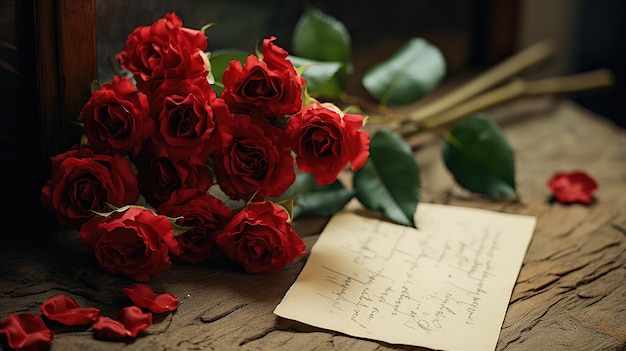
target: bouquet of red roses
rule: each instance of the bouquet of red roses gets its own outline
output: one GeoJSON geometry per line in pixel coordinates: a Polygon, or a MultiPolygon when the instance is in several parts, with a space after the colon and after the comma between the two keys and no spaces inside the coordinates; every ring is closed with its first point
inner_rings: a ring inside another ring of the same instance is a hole
{"type": "Polygon", "coordinates": [[[219,97],[214,87],[205,32],[185,27],[177,15],[170,13],[148,26],[140,26],[130,33],[123,49],[115,58],[130,75],[117,75],[94,91],[77,120],[84,126],[84,139],[69,150],[51,158],[51,178],[41,191],[42,206],[54,211],[60,224],[79,231],[80,241],[93,251],[98,262],[107,271],[145,282],[170,268],[172,259],[195,264],[224,256],[240,264],[250,273],[276,272],[305,253],[305,246],[291,226],[289,208],[271,200],[284,194],[296,180],[296,170],[314,175],[317,185],[330,185],[348,164],[354,170],[361,168],[368,159],[370,137],[362,128],[365,119],[360,115],[345,113],[332,104],[318,102],[307,94],[307,82],[288,58],[288,52],[274,43],[275,37],[264,39],[260,53],[248,55],[244,62],[232,60],[223,72],[219,97]]]}

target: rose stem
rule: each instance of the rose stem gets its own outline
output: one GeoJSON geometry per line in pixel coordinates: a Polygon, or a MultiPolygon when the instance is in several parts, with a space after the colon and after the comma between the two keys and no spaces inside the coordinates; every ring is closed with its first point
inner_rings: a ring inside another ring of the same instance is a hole
{"type": "Polygon", "coordinates": [[[413,112],[403,121],[399,121],[388,127],[401,133],[401,122],[419,122],[424,119],[444,111],[482,92],[511,77],[525,69],[547,58],[553,51],[552,45],[546,41],[541,41],[521,51],[505,60],[456,89],[448,93],[413,112]]]}
{"type": "MultiPolygon", "coordinates": [[[[517,79],[501,87],[485,93],[455,107],[442,112],[442,113],[430,116],[419,123],[419,128],[423,130],[445,127],[471,114],[510,100],[524,96],[533,96],[564,93],[569,93],[606,87],[610,86],[613,82],[613,74],[608,69],[600,69],[584,73],[560,77],[555,77],[532,81],[528,81],[521,79],[517,79]]],[[[414,134],[416,130],[402,134],[406,136],[414,134]]]]}

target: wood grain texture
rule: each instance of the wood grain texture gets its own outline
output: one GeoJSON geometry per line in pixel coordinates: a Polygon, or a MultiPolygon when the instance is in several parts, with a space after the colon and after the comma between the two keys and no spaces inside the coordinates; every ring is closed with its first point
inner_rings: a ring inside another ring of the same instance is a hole
{"type": "MultiPolygon", "coordinates": [[[[416,149],[416,158],[422,173],[423,201],[481,208],[537,216],[537,227],[513,292],[496,350],[626,350],[626,137],[626,132],[566,100],[542,98],[521,100],[489,111],[503,129],[516,154],[516,179],[520,200],[507,202],[489,200],[466,192],[454,184],[441,159],[441,142],[437,139],[427,140],[416,149]],[[599,186],[593,206],[565,205],[551,201],[546,183],[555,171],[583,169],[597,179],[599,186]]],[[[276,274],[249,275],[228,261],[196,266],[179,264],[150,283],[159,292],[168,291],[180,298],[181,304],[175,313],[156,316],[154,325],[141,337],[129,343],[96,340],[89,328],[65,330],[55,336],[51,350],[398,350],[421,350],[415,347],[388,344],[351,337],[277,317],[271,313],[303,267],[305,256],[276,274]]],[[[100,307],[105,315],[111,316],[120,308],[131,303],[119,290],[131,281],[105,273],[99,269],[92,255],[78,243],[76,232],[64,231],[52,234],[38,244],[3,245],[0,249],[0,320],[15,312],[38,312],[39,303],[61,292],[73,297],[82,305],[100,307]]],[[[314,217],[294,224],[310,249],[327,219],[314,217]]]]}

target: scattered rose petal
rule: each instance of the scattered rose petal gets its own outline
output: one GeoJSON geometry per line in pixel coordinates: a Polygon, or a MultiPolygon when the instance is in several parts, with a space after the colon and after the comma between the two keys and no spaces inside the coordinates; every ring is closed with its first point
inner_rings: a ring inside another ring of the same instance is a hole
{"type": "Polygon", "coordinates": [[[73,298],[60,294],[45,301],[40,307],[41,312],[49,319],[69,326],[93,324],[96,320],[100,314],[100,310],[94,307],[86,308],[81,308],[73,298]]]}
{"type": "Polygon", "coordinates": [[[130,306],[122,309],[118,312],[116,316],[116,320],[122,322],[126,328],[130,333],[130,336],[134,338],[138,335],[138,333],[146,329],[151,326],[153,321],[151,313],[145,313],[137,306],[130,306]]]}
{"type": "Polygon", "coordinates": [[[52,341],[54,336],[52,331],[46,326],[41,316],[29,313],[22,313],[18,314],[12,314],[0,324],[0,334],[5,333],[9,347],[17,351],[36,350],[47,350],[52,341]]]}
{"type": "Polygon", "coordinates": [[[179,302],[177,298],[172,293],[167,293],[156,295],[153,288],[146,284],[135,283],[121,289],[129,297],[132,302],[141,307],[148,309],[154,313],[160,313],[173,311],[177,309],[179,302]]]}
{"type": "Polygon", "coordinates": [[[121,339],[130,336],[130,333],[121,322],[104,316],[100,316],[92,326],[94,331],[99,337],[109,339],[121,339]]]}
{"type": "Polygon", "coordinates": [[[101,316],[97,320],[93,325],[94,332],[101,338],[114,339],[120,339],[128,337],[135,338],[139,333],[152,325],[152,313],[145,313],[137,306],[130,306],[122,309],[116,314],[115,319],[101,316]]]}
{"type": "Polygon", "coordinates": [[[586,173],[582,171],[576,171],[572,172],[556,172],[548,182],[548,186],[557,200],[562,203],[576,203],[591,204],[594,191],[598,188],[596,181],[586,173]]]}

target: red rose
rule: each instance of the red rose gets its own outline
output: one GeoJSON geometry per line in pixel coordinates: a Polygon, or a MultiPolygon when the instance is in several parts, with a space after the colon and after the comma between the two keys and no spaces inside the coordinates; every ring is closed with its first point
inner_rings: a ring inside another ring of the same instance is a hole
{"type": "Polygon", "coordinates": [[[225,194],[231,198],[248,200],[255,195],[255,199],[263,199],[267,196],[277,197],[283,194],[295,180],[295,173],[293,159],[291,152],[281,129],[273,126],[263,116],[235,115],[234,129],[232,143],[214,155],[214,165],[218,184],[225,194]]]}
{"type": "Polygon", "coordinates": [[[557,200],[562,203],[572,203],[579,202],[585,204],[591,204],[593,200],[592,196],[598,186],[595,180],[586,173],[581,171],[575,171],[570,173],[566,172],[556,172],[548,182],[548,186],[557,200]]]}
{"type": "Polygon", "coordinates": [[[176,236],[181,252],[176,258],[184,262],[195,264],[217,257],[221,257],[224,255],[216,245],[215,238],[219,231],[232,216],[232,210],[216,197],[198,189],[176,190],[169,200],[158,207],[157,213],[173,218],[182,217],[175,222],[179,225],[192,228],[184,233],[176,236]]]}
{"type": "Polygon", "coordinates": [[[61,294],[46,300],[40,307],[41,312],[49,319],[69,326],[80,325],[88,325],[93,323],[100,316],[100,310],[94,307],[86,308],[81,308],[75,300],[65,295],[61,294]]]}
{"type": "Polygon", "coordinates": [[[155,207],[168,200],[173,192],[180,189],[196,189],[205,193],[213,184],[213,177],[207,165],[193,164],[186,160],[180,160],[176,161],[166,157],[156,156],[152,144],[147,142],[135,161],[138,171],[138,186],[142,193],[150,204],[155,207]]]}
{"type": "Polygon", "coordinates": [[[122,339],[127,337],[134,338],[142,331],[151,326],[153,322],[152,313],[144,313],[139,306],[129,306],[124,308],[123,308],[116,314],[115,319],[101,316],[92,326],[94,331],[99,337],[109,339],[122,339]]]}
{"type": "Polygon", "coordinates": [[[94,216],[93,211],[103,212],[108,209],[107,204],[122,206],[135,203],[139,196],[136,178],[132,170],[131,163],[127,158],[117,155],[97,155],[86,146],[74,146],[70,151],[51,157],[51,163],[52,177],[42,189],[41,194],[41,201],[44,208],[55,210],[58,222],[69,228],[76,228],[94,216]]]}
{"type": "Polygon", "coordinates": [[[222,99],[216,98],[213,89],[204,77],[191,80],[186,79],[165,81],[154,94],[149,96],[153,106],[152,113],[157,122],[157,127],[152,139],[159,152],[160,156],[168,157],[175,160],[189,159],[194,163],[205,164],[207,156],[230,141],[232,117],[228,108],[222,99]]]}
{"type": "Polygon", "coordinates": [[[275,37],[263,40],[263,59],[259,60],[255,55],[248,56],[244,66],[237,60],[232,60],[223,73],[224,90],[222,96],[234,113],[259,113],[269,117],[279,117],[297,112],[302,107],[302,90],[306,80],[298,75],[291,61],[287,60],[288,52],[274,44],[275,37]]]}
{"type": "Polygon", "coordinates": [[[368,159],[369,153],[369,135],[361,129],[362,125],[362,116],[351,114],[342,115],[339,111],[320,103],[314,103],[305,107],[299,112],[290,117],[287,123],[286,131],[291,147],[297,156],[296,159],[298,167],[301,171],[314,174],[318,185],[327,185],[333,183],[341,171],[350,163],[352,171],[362,167],[368,159]]]}
{"type": "Polygon", "coordinates": [[[21,313],[19,314],[12,314],[0,324],[0,334],[5,334],[10,348],[19,351],[24,351],[47,350],[52,342],[54,336],[52,331],[46,326],[41,316],[29,313],[21,313]]]}
{"type": "Polygon", "coordinates": [[[167,13],[165,17],[157,20],[150,26],[142,26],[138,27],[130,33],[125,44],[123,51],[115,56],[122,68],[129,70],[133,74],[138,86],[141,91],[151,91],[166,79],[179,78],[206,77],[208,64],[204,51],[207,47],[207,36],[200,31],[184,27],[181,19],[175,13],[167,13]]]}
{"type": "Polygon", "coordinates": [[[259,273],[263,272],[274,273],[280,271],[285,265],[306,254],[305,245],[301,240],[288,221],[288,216],[285,210],[272,202],[253,202],[248,205],[238,212],[224,228],[223,232],[218,235],[217,242],[229,258],[242,265],[245,270],[251,273],[259,273]]]}
{"type": "Polygon", "coordinates": [[[122,212],[114,212],[108,216],[96,216],[82,226],[80,230],[80,241],[94,252],[97,260],[104,269],[112,273],[129,277],[139,281],[147,281],[157,276],[171,267],[169,252],[177,254],[179,250],[174,235],[173,227],[168,218],[141,207],[130,207],[122,212]]]}
{"type": "Polygon", "coordinates": [[[137,91],[131,80],[115,75],[111,84],[107,83],[93,93],[91,97],[82,109],[79,121],[84,124],[84,129],[90,144],[97,153],[122,153],[129,152],[136,154],[141,147],[142,142],[150,137],[154,129],[154,122],[150,117],[150,106],[146,95],[137,91]]]}
{"type": "Polygon", "coordinates": [[[165,293],[157,295],[152,288],[148,284],[135,283],[123,288],[122,291],[128,296],[130,300],[138,306],[149,310],[154,313],[159,313],[170,312],[176,310],[179,304],[179,300],[171,293],[165,293]]]}

